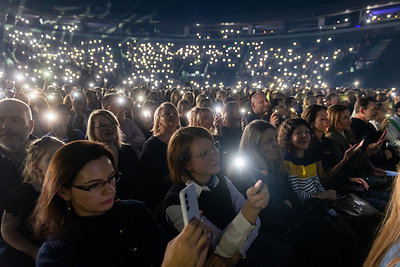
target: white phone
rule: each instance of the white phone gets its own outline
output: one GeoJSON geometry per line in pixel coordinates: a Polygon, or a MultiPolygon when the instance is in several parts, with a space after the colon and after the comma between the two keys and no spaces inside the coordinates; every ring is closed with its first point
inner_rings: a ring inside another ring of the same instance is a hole
{"type": "Polygon", "coordinates": [[[182,214],[185,226],[194,218],[196,217],[200,219],[200,215],[199,211],[197,195],[195,191],[195,188],[193,184],[190,184],[180,191],[179,195],[181,207],[182,209],[182,214]]]}

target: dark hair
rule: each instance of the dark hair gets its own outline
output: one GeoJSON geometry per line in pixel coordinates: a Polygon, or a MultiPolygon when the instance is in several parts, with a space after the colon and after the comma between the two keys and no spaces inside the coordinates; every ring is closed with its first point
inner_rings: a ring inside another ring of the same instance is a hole
{"type": "Polygon", "coordinates": [[[334,97],[338,97],[338,94],[332,92],[330,93],[326,96],[326,100],[327,102],[331,102],[331,101],[334,97]]]}
{"type": "Polygon", "coordinates": [[[302,112],[301,118],[308,122],[311,126],[313,122],[315,122],[317,114],[319,111],[323,110],[327,111],[327,108],[324,106],[323,106],[315,104],[309,106],[302,112]]]}
{"type": "Polygon", "coordinates": [[[393,108],[394,112],[398,112],[397,111],[400,107],[400,103],[399,101],[396,105],[395,104],[393,108]]]}
{"type": "Polygon", "coordinates": [[[272,100],[271,98],[270,104],[268,109],[268,113],[270,114],[273,113],[273,109],[277,107],[279,104],[279,102],[281,102],[285,103],[283,99],[279,98],[273,98],[272,100]]]}
{"type": "Polygon", "coordinates": [[[39,198],[33,214],[33,226],[35,234],[39,237],[44,238],[53,237],[59,239],[71,238],[76,237],[79,231],[75,222],[76,216],[67,210],[67,201],[60,197],[58,193],[63,188],[70,188],[77,175],[84,166],[91,161],[98,159],[104,156],[110,159],[114,168],[116,167],[112,152],[103,144],[96,142],[84,140],[80,140],[69,143],[60,148],[53,156],[50,162],[44,181],[41,194],[39,198]]]}
{"type": "Polygon", "coordinates": [[[360,109],[360,108],[367,109],[370,102],[376,103],[375,99],[374,99],[371,97],[362,97],[358,99],[355,105],[355,109],[357,114],[359,113],[360,109]]]}
{"type": "MultiPolygon", "coordinates": [[[[339,105],[333,105],[328,108],[328,117],[330,121],[330,125],[328,129],[328,132],[339,132],[338,127],[338,122],[340,118],[340,116],[345,110],[349,110],[350,111],[348,107],[346,105],[342,105],[338,104],[339,105]]],[[[344,130],[344,133],[349,142],[354,144],[355,140],[351,132],[352,131],[344,130]]]]}
{"type": "Polygon", "coordinates": [[[278,142],[282,148],[284,152],[287,152],[292,153],[295,149],[292,143],[291,139],[292,133],[293,135],[294,130],[301,126],[307,127],[311,132],[311,128],[307,121],[301,118],[292,118],[283,122],[279,128],[278,133],[278,142]]]}
{"type": "Polygon", "coordinates": [[[110,105],[113,100],[119,97],[120,97],[120,95],[115,93],[111,93],[113,94],[109,94],[103,97],[102,102],[102,107],[105,108],[105,107],[110,105]]]}
{"type": "Polygon", "coordinates": [[[52,111],[57,114],[64,112],[68,114],[70,118],[70,119],[67,125],[67,136],[70,141],[78,140],[80,139],[79,132],[75,131],[75,129],[74,129],[71,117],[71,111],[67,105],[65,104],[56,104],[55,106],[51,108],[52,111]]]}
{"type": "Polygon", "coordinates": [[[229,101],[231,102],[226,103],[223,108],[224,120],[224,125],[230,127],[234,125],[235,121],[233,117],[233,114],[234,110],[239,110],[239,106],[238,102],[234,101],[229,101]]]}

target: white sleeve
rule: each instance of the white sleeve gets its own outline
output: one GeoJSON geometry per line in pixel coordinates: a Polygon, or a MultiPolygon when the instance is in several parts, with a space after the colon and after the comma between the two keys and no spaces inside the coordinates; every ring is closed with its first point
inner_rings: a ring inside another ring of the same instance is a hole
{"type": "Polygon", "coordinates": [[[218,244],[215,252],[221,256],[226,257],[232,257],[238,250],[242,256],[246,257],[246,252],[254,240],[257,238],[259,229],[261,225],[261,221],[258,217],[254,226],[245,218],[241,212],[241,209],[245,202],[246,201],[242,194],[236,189],[232,182],[224,177],[225,180],[231,196],[233,206],[237,215],[231,223],[225,228],[221,239],[218,244]]]}
{"type": "Polygon", "coordinates": [[[385,139],[389,141],[390,144],[394,146],[399,148],[400,146],[400,140],[396,137],[398,137],[398,132],[396,128],[391,124],[390,123],[387,129],[387,134],[385,139]]]}

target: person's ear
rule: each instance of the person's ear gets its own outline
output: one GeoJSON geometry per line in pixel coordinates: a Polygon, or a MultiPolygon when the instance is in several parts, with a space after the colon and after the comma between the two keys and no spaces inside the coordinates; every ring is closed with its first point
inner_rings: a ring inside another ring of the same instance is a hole
{"type": "Polygon", "coordinates": [[[58,190],[57,194],[66,201],[70,201],[71,197],[71,190],[67,189],[63,187],[61,187],[59,191],[58,190]]]}
{"type": "Polygon", "coordinates": [[[39,164],[36,162],[32,164],[32,167],[33,171],[40,173],[42,173],[42,171],[39,167],[39,164]]]}

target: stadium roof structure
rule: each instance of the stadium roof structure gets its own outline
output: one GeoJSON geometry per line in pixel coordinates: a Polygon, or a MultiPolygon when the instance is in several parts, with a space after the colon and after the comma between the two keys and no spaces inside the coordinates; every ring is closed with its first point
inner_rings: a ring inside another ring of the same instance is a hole
{"type": "Polygon", "coordinates": [[[390,2],[379,0],[374,1],[336,0],[312,0],[298,1],[294,0],[278,1],[220,0],[191,1],[139,0],[83,0],[79,1],[47,0],[17,0],[0,1],[1,24],[16,25],[22,19],[33,27],[55,31],[68,31],[76,33],[91,34],[148,37],[186,37],[219,39],[233,35],[220,32],[227,29],[231,33],[236,33],[233,37],[303,32],[360,26],[361,22],[365,23],[366,11],[370,8],[395,8],[399,6],[400,2],[390,2]]]}

